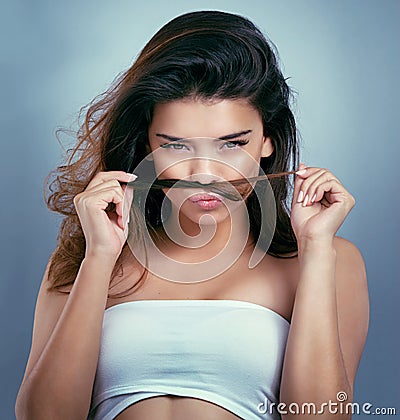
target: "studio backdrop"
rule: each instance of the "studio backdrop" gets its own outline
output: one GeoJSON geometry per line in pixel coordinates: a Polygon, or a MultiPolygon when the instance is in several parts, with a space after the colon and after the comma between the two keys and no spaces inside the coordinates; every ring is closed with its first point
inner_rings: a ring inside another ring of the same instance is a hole
{"type": "Polygon", "coordinates": [[[47,261],[55,247],[60,218],[47,210],[43,198],[43,181],[48,172],[60,163],[64,150],[73,139],[63,136],[63,147],[56,141],[55,132],[58,127],[75,127],[78,109],[108,87],[116,75],[129,67],[145,43],[161,26],[174,17],[188,11],[214,9],[241,14],[253,20],[278,48],[284,74],[290,85],[297,93],[295,112],[302,140],[301,161],[310,166],[326,167],[338,177],[356,200],[356,204],[338,233],[355,244],[360,250],[366,263],[371,305],[370,329],[355,386],[355,401],[371,404],[375,407],[395,407],[400,414],[399,376],[399,273],[400,241],[398,172],[399,148],[400,2],[396,0],[299,0],[273,1],[265,0],[161,1],[139,2],[130,0],[100,1],[93,0],[60,2],[41,0],[30,2],[7,0],[2,2],[0,15],[1,71],[1,137],[0,168],[1,195],[0,370],[0,419],[14,419],[14,404],[29,352],[35,301],[47,261]]]}

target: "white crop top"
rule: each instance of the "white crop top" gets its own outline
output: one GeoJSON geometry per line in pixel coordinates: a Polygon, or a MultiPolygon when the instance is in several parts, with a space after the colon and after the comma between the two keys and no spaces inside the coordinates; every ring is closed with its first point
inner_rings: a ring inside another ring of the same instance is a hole
{"type": "Polygon", "coordinates": [[[163,395],[172,395],[198,398],[218,405],[246,420],[259,419],[280,419],[276,410],[265,409],[268,404],[278,402],[283,360],[290,324],[286,319],[272,310],[258,304],[237,300],[189,300],[143,300],[121,303],[107,309],[104,314],[100,353],[92,397],[91,407],[88,419],[99,420],[111,420],[129,406],[146,398],[163,395]]]}

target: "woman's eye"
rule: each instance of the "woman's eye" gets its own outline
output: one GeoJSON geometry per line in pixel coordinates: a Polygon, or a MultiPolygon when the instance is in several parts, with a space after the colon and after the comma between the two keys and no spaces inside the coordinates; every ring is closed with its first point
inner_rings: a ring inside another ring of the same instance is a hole
{"type": "Polygon", "coordinates": [[[239,148],[237,147],[243,146],[247,144],[248,144],[249,140],[238,140],[234,141],[229,141],[225,143],[224,143],[223,147],[230,149],[239,148]]]}
{"type": "MultiPolygon", "coordinates": [[[[240,140],[228,141],[224,143],[221,147],[223,149],[236,149],[247,144],[250,140],[242,139],[240,140]]],[[[166,149],[174,150],[176,151],[180,151],[189,149],[187,145],[182,143],[170,142],[172,143],[168,143],[161,145],[161,148],[166,149]]]]}
{"type": "Polygon", "coordinates": [[[162,147],[161,148],[167,149],[178,150],[182,150],[186,148],[187,147],[183,144],[177,143],[168,143],[160,146],[162,147]]]}

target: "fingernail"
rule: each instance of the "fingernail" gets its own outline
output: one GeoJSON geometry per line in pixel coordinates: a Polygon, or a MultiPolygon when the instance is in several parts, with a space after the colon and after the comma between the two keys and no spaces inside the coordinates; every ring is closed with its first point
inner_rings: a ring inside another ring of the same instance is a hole
{"type": "Polygon", "coordinates": [[[302,206],[303,205],[304,208],[307,204],[308,198],[308,194],[307,194],[304,199],[302,206]]]}
{"type": "Polygon", "coordinates": [[[129,233],[129,227],[128,222],[125,226],[124,230],[124,234],[126,238],[128,237],[129,233]]]}
{"type": "Polygon", "coordinates": [[[304,194],[302,190],[300,190],[298,197],[297,202],[301,202],[303,200],[303,196],[304,194]]]}
{"type": "Polygon", "coordinates": [[[316,194],[314,194],[313,199],[312,197],[311,202],[314,202],[316,198],[316,194]]]}
{"type": "Polygon", "coordinates": [[[134,174],[130,173],[126,173],[129,175],[130,175],[131,178],[130,181],[134,181],[138,176],[134,174]]]}
{"type": "Polygon", "coordinates": [[[298,175],[302,175],[306,173],[306,169],[304,169],[296,171],[297,176],[298,175]]]}

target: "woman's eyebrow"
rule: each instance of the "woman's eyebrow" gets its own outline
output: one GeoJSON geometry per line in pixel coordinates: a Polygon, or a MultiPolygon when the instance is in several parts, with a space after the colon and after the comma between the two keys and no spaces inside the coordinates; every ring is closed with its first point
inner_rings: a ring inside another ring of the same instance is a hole
{"type": "MultiPolygon", "coordinates": [[[[249,130],[245,130],[240,132],[229,134],[218,138],[218,140],[231,140],[242,136],[251,133],[252,131],[250,128],[249,130]]],[[[175,141],[180,141],[187,140],[187,138],[183,138],[171,136],[166,134],[159,133],[155,133],[157,137],[161,137],[172,142],[175,141]]]]}

